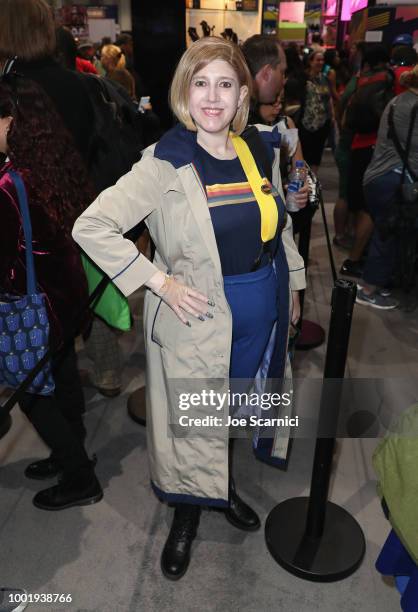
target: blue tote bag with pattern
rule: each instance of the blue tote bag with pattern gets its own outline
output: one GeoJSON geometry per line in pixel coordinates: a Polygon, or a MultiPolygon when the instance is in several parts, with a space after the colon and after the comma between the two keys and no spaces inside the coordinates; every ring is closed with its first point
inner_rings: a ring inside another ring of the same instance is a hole
{"type": "MultiPolygon", "coordinates": [[[[24,184],[20,175],[14,171],[9,171],[17,192],[25,241],[26,275],[26,295],[22,296],[10,295],[0,290],[0,384],[17,389],[43,357],[49,348],[49,324],[45,302],[45,294],[38,293],[32,246],[32,229],[26,191],[24,184]]],[[[53,393],[55,387],[51,371],[51,365],[49,359],[26,390],[26,392],[43,395],[49,395],[53,393]]]]}

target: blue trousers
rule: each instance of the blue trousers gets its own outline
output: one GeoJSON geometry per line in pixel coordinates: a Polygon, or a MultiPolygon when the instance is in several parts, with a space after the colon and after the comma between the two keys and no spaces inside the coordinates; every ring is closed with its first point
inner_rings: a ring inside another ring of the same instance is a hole
{"type": "MultiPolygon", "coordinates": [[[[378,227],[375,227],[371,239],[367,259],[364,269],[363,278],[366,283],[383,287],[390,281],[394,268],[396,259],[397,241],[396,236],[390,236],[383,240],[379,231],[378,227]]],[[[364,193],[367,206],[367,210],[371,216],[376,226],[383,225],[388,211],[388,207],[396,196],[397,189],[400,183],[400,175],[392,171],[378,177],[364,186],[364,193]]]]}
{"type": "Polygon", "coordinates": [[[395,577],[397,587],[401,594],[401,609],[405,612],[416,612],[417,608],[418,594],[418,567],[393,529],[389,535],[382,549],[376,562],[376,569],[383,575],[390,575],[395,577]]]}
{"type": "Polygon", "coordinates": [[[226,297],[232,312],[233,325],[230,370],[230,378],[242,378],[253,379],[257,372],[270,337],[274,324],[278,317],[277,305],[278,295],[278,281],[273,265],[269,265],[250,273],[224,277],[224,288],[226,297]]]}

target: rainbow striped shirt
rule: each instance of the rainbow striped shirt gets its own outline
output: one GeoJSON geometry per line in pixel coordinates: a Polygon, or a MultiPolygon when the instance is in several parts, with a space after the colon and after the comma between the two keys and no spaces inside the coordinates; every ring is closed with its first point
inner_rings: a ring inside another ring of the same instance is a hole
{"type": "Polygon", "coordinates": [[[206,185],[206,189],[208,200],[208,204],[209,208],[218,206],[240,204],[255,203],[254,195],[249,183],[246,181],[234,183],[206,185]]]}
{"type": "MultiPolygon", "coordinates": [[[[250,272],[262,249],[261,232],[261,221],[259,207],[238,158],[231,160],[220,160],[207,153],[202,147],[198,146],[200,169],[206,190],[208,204],[216,239],[224,276],[242,274],[250,272]]],[[[269,259],[268,255],[264,255],[260,266],[267,265],[269,259]]],[[[277,245],[277,234],[273,246],[274,251],[277,245]]],[[[280,198],[276,198],[276,202],[280,202],[280,198]]],[[[277,196],[277,191],[272,193],[277,196]]],[[[282,210],[279,216],[284,214],[282,210]]]]}

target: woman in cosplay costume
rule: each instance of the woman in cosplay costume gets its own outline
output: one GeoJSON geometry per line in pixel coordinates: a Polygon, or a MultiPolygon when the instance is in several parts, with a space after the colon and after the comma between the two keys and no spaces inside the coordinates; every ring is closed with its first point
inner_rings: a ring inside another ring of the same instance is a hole
{"type": "MultiPolygon", "coordinates": [[[[173,523],[161,557],[161,567],[166,578],[179,579],[186,572],[203,505],[224,509],[226,518],[238,528],[250,531],[260,528],[259,516],[238,496],[228,465],[228,427],[216,427],[196,435],[180,424],[178,397],[193,382],[236,379],[281,378],[285,371],[289,317],[289,267],[294,279],[293,288],[304,288],[304,267],[293,240],[290,221],[286,219],[278,167],[279,132],[264,125],[260,135],[272,169],[272,186],[255,162],[245,142],[238,136],[246,127],[252,80],[239,47],[222,38],[210,37],[192,43],[179,62],[171,87],[171,106],[180,122],[155,145],[146,149],[140,162],[114,186],[104,191],[76,222],[72,235],[90,257],[103,269],[126,296],[144,284],[147,288],[144,317],[147,360],[147,439],[152,487],[159,498],[175,505],[173,523]],[[153,263],[139,253],[122,235],[144,218],[157,251],[153,263]],[[248,176],[255,170],[260,180],[253,190],[248,176]]],[[[212,406],[207,407],[205,417],[221,414],[212,406]]],[[[260,440],[255,451],[265,452],[266,440],[260,440]]]]}
{"type": "MultiPolygon", "coordinates": [[[[19,296],[26,293],[26,278],[25,247],[18,191],[12,171],[22,179],[27,196],[32,228],[32,245],[39,292],[45,293],[50,327],[50,340],[52,347],[57,346],[73,330],[75,317],[87,299],[87,288],[78,249],[71,237],[71,229],[75,219],[84,208],[91,195],[83,165],[72,140],[54,109],[51,101],[36,83],[21,75],[7,70],[7,64],[0,79],[0,152],[8,157],[0,171],[0,287],[3,293],[19,296]]],[[[50,457],[30,464],[24,472],[27,477],[38,480],[46,480],[59,476],[58,484],[38,492],[33,499],[34,505],[45,510],[60,510],[71,506],[94,503],[102,498],[102,490],[95,475],[93,463],[87,455],[84,446],[86,431],[83,423],[84,399],[73,345],[51,357],[55,391],[52,395],[25,393],[19,401],[21,408],[51,451],[50,457]]]]}

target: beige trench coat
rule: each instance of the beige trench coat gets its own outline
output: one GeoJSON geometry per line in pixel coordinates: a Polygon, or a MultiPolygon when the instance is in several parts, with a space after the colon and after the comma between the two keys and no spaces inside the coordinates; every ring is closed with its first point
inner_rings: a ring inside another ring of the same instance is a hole
{"type": "MultiPolygon", "coordinates": [[[[191,327],[185,326],[170,308],[148,289],[145,300],[144,323],[147,364],[146,368],[147,394],[147,439],[151,480],[158,494],[169,501],[189,501],[225,505],[228,495],[228,445],[226,437],[208,438],[174,438],[167,435],[169,403],[169,379],[212,378],[228,378],[232,335],[232,317],[224,292],[221,265],[205,192],[192,164],[175,169],[171,163],[154,157],[154,145],[146,149],[140,162],[114,186],[104,191],[81,216],[74,226],[73,237],[85,251],[109,276],[126,297],[144,284],[158,269],[171,274],[180,281],[210,297],[215,302],[214,319],[192,322],[191,327]],[[137,251],[135,245],[121,236],[144,218],[157,249],[153,264],[137,251]]],[[[287,224],[283,232],[283,239],[290,272],[290,287],[295,290],[305,288],[304,266],[293,240],[290,215],[287,224]]],[[[279,153],[278,149],[273,166],[273,182],[282,193],[279,169],[279,153]]],[[[271,129],[260,125],[258,129],[271,129]]]]}

